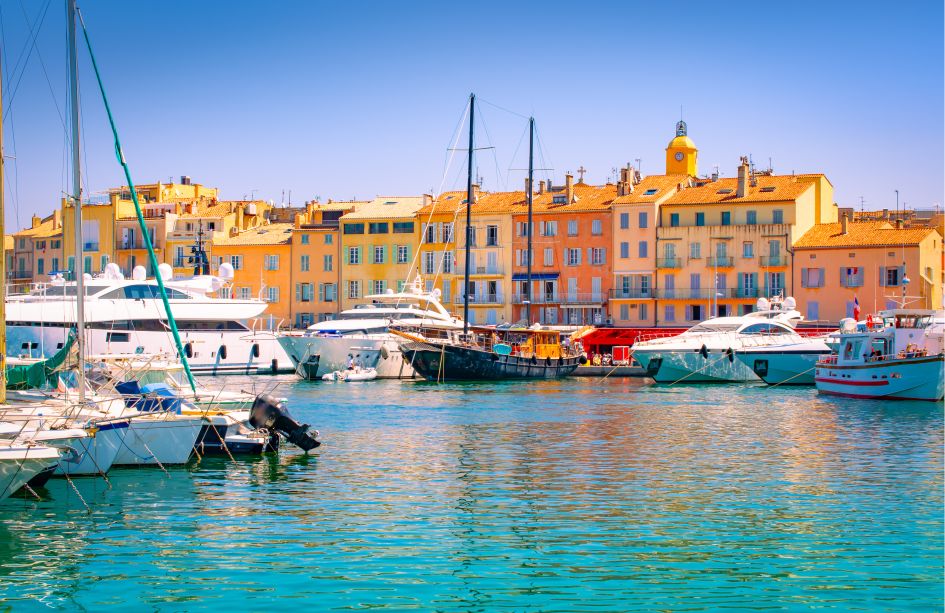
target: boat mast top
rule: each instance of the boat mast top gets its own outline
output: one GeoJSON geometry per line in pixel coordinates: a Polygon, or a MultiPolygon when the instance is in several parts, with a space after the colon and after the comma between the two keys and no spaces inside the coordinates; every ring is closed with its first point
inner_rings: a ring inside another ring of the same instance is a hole
{"type": "Polygon", "coordinates": [[[528,212],[526,229],[527,237],[527,244],[526,257],[527,261],[526,284],[526,325],[531,326],[532,281],[533,237],[533,175],[534,171],[533,162],[534,132],[534,117],[529,117],[529,149],[528,172],[527,191],[526,195],[528,212]]]}
{"type": "Polygon", "coordinates": [[[70,88],[72,143],[72,200],[74,211],[75,264],[73,272],[76,280],[76,345],[78,352],[78,391],[80,404],[85,402],[85,332],[84,301],[85,297],[83,273],[84,269],[81,203],[81,186],[78,79],[77,62],[76,21],[77,13],[75,0],[67,0],[68,13],[67,17],[69,52],[70,88]]]}
{"type": "Polygon", "coordinates": [[[474,123],[475,93],[470,93],[470,102],[469,138],[468,157],[467,187],[466,220],[465,262],[464,273],[464,286],[463,290],[464,300],[463,322],[464,328],[464,337],[468,337],[469,327],[469,303],[470,251],[472,234],[471,217],[471,211],[474,199],[473,188],[474,139],[474,123]]]}

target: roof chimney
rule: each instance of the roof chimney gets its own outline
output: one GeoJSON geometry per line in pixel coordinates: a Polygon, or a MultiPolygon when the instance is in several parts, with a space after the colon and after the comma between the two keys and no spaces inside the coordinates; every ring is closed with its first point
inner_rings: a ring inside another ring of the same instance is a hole
{"type": "Polygon", "coordinates": [[[538,192],[539,194],[543,194],[546,190],[546,183],[544,180],[540,180],[539,183],[539,188],[538,192]]]}
{"type": "Polygon", "coordinates": [[[568,172],[565,176],[565,182],[566,200],[569,204],[573,202],[574,198],[573,175],[568,172]]]}
{"type": "Polygon", "coordinates": [[[903,229],[904,225],[903,220],[902,218],[897,218],[895,221],[895,225],[896,229],[903,229]]]}
{"type": "Polygon", "coordinates": [[[479,199],[480,187],[478,184],[473,184],[472,189],[473,187],[473,202],[470,204],[475,204],[478,200],[479,199]]]}
{"type": "Polygon", "coordinates": [[[889,219],[889,210],[888,208],[884,208],[882,211],[882,219],[889,219]]]}
{"type": "Polygon", "coordinates": [[[525,181],[525,187],[524,189],[526,194],[530,192],[531,190],[531,186],[530,181],[528,177],[526,177],[524,181],[525,181]]]}
{"type": "Polygon", "coordinates": [[[748,184],[749,166],[747,157],[741,157],[741,162],[738,168],[738,175],[737,192],[736,194],[738,198],[744,198],[747,193],[748,184]]]}
{"type": "Polygon", "coordinates": [[[55,209],[53,213],[53,225],[54,229],[60,229],[62,226],[61,213],[61,209],[55,209]]]}
{"type": "Polygon", "coordinates": [[[31,219],[31,228],[35,228],[39,226],[42,222],[42,220],[39,216],[34,214],[31,219]]]}
{"type": "Polygon", "coordinates": [[[841,217],[841,234],[844,235],[848,234],[848,220],[849,220],[848,216],[845,212],[841,217]]]}
{"type": "Polygon", "coordinates": [[[185,175],[180,177],[180,183],[183,185],[191,185],[191,177],[185,175]]]}

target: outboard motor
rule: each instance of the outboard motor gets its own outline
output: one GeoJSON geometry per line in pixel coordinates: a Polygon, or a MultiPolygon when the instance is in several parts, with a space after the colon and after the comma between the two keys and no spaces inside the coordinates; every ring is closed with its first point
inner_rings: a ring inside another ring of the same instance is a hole
{"type": "Polygon", "coordinates": [[[256,397],[250,413],[249,423],[255,428],[266,428],[280,433],[290,442],[306,451],[313,449],[321,444],[317,439],[318,433],[317,429],[313,434],[309,433],[309,424],[300,424],[292,418],[284,403],[267,394],[261,394],[256,397]]]}

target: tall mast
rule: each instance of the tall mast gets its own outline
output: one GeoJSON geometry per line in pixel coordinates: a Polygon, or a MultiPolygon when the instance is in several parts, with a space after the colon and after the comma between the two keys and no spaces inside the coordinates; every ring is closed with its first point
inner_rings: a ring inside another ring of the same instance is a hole
{"type": "Polygon", "coordinates": [[[466,219],[465,269],[464,276],[464,311],[463,315],[464,325],[464,336],[468,335],[469,322],[469,289],[470,267],[470,252],[472,232],[471,219],[471,211],[473,204],[473,174],[474,152],[474,120],[475,94],[470,94],[469,146],[468,151],[467,194],[466,219]]]}
{"type": "Polygon", "coordinates": [[[72,200],[74,211],[74,225],[75,259],[74,271],[76,283],[76,345],[78,352],[78,386],[80,403],[85,403],[85,331],[84,302],[85,296],[83,275],[84,271],[81,202],[80,140],[79,129],[79,105],[76,30],[76,0],[67,0],[68,12],[67,18],[69,50],[72,152],[73,187],[72,200]]]}
{"type": "Polygon", "coordinates": [[[532,281],[533,221],[533,170],[534,118],[530,116],[529,121],[529,150],[527,195],[526,193],[528,211],[526,232],[527,234],[527,245],[526,302],[526,325],[531,325],[532,281]]]}
{"type": "MultiPolygon", "coordinates": [[[[6,377],[5,373],[6,363],[5,355],[6,351],[5,301],[6,265],[6,256],[4,243],[3,255],[0,259],[0,403],[6,403],[6,377]]],[[[4,178],[2,104],[2,71],[0,71],[0,241],[4,236],[4,178]]]]}

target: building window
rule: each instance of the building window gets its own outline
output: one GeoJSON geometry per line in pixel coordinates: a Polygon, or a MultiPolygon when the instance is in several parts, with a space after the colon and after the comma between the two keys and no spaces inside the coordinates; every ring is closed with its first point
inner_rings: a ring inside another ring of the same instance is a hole
{"type": "Polygon", "coordinates": [[[807,321],[817,321],[819,318],[819,303],[816,301],[808,301],[807,306],[807,312],[806,317],[807,321]]]}
{"type": "Polygon", "coordinates": [[[544,266],[553,266],[554,262],[554,258],[553,254],[554,252],[553,248],[544,248],[544,266]]]}
{"type": "Polygon", "coordinates": [[[620,304],[619,319],[624,321],[629,320],[629,304],[620,304]]]}
{"type": "Polygon", "coordinates": [[[386,259],[386,246],[374,246],[373,251],[373,263],[378,264],[384,264],[386,259]]]}
{"type": "Polygon", "coordinates": [[[252,298],[251,291],[250,287],[245,286],[237,288],[237,298],[243,300],[249,300],[252,298]]]}
{"type": "MultiPolygon", "coordinates": [[[[37,261],[37,270],[36,268],[37,275],[43,275],[45,271],[45,260],[42,258],[38,258],[37,261]]],[[[102,258],[107,257],[106,255],[102,258]]],[[[107,265],[107,260],[106,263],[107,265]]]]}
{"type": "Polygon", "coordinates": [[[527,222],[517,222],[517,230],[518,236],[523,237],[528,237],[528,227],[529,227],[527,222]]]}
{"type": "Polygon", "coordinates": [[[625,212],[621,212],[619,218],[620,229],[629,229],[629,213],[625,212]]]}
{"type": "Polygon", "coordinates": [[[896,287],[902,284],[903,270],[901,267],[880,267],[880,286],[887,287],[896,287]]]}
{"type": "Polygon", "coordinates": [[[753,210],[748,210],[746,213],[746,225],[757,225],[757,212],[753,210]]]}
{"type": "Polygon", "coordinates": [[[638,244],[638,257],[643,258],[648,257],[648,245],[647,241],[640,241],[638,244]]]}
{"type": "Polygon", "coordinates": [[[343,226],[343,233],[347,235],[350,234],[364,234],[364,223],[344,223],[343,226]]]}
{"type": "Polygon", "coordinates": [[[306,234],[302,234],[301,236],[300,234],[300,242],[302,245],[306,245],[310,244],[310,235],[306,234]]]}
{"type": "Polygon", "coordinates": [[[348,247],[348,264],[356,265],[361,263],[361,247],[348,247]]]}
{"type": "Polygon", "coordinates": [[[347,285],[348,297],[353,299],[361,297],[361,288],[359,280],[349,280],[347,285]]]}
{"type": "Polygon", "coordinates": [[[591,248],[591,265],[604,265],[606,258],[606,248],[591,248]]]}
{"type": "Polygon", "coordinates": [[[620,242],[620,258],[629,258],[629,242],[620,242]]]}
{"type": "Polygon", "coordinates": [[[802,268],[801,273],[801,282],[803,288],[819,288],[824,286],[824,268],[802,268]]]}
{"type": "Polygon", "coordinates": [[[387,234],[389,230],[389,224],[386,222],[370,222],[368,225],[368,230],[369,234],[387,234]]]}
{"type": "Polygon", "coordinates": [[[323,283],[319,285],[319,300],[325,302],[335,302],[337,299],[337,286],[333,283],[323,283]]]}
{"type": "Polygon", "coordinates": [[[689,259],[701,259],[701,243],[697,242],[692,242],[694,243],[690,243],[690,250],[689,259]]]}
{"type": "Polygon", "coordinates": [[[640,229],[646,229],[648,226],[648,213],[644,211],[638,213],[638,224],[640,229]]]}
{"type": "Polygon", "coordinates": [[[216,227],[216,223],[212,221],[211,221],[207,223],[207,227],[209,231],[215,231],[216,227]]]}
{"type": "Polygon", "coordinates": [[[397,264],[404,264],[409,262],[409,245],[397,245],[397,264]]]}
{"type": "Polygon", "coordinates": [[[602,221],[599,219],[593,219],[592,222],[592,229],[591,231],[592,235],[602,235],[602,221]]]}
{"type": "Polygon", "coordinates": [[[547,237],[552,237],[557,236],[558,232],[557,231],[557,221],[546,221],[540,223],[540,227],[541,235],[547,237]]]}
{"type": "Polygon", "coordinates": [[[450,243],[454,242],[454,225],[451,221],[443,224],[442,229],[443,236],[442,241],[444,243],[450,243]]]}
{"type": "Polygon", "coordinates": [[[325,234],[324,237],[324,244],[329,245],[333,244],[333,235],[331,234],[325,234]]]}
{"type": "Polygon", "coordinates": [[[568,220],[568,236],[578,236],[578,224],[577,220],[568,220]]]}
{"type": "Polygon", "coordinates": [[[414,222],[393,222],[393,233],[410,234],[414,232],[414,222]]]}
{"type": "Polygon", "coordinates": [[[231,255],[230,258],[230,263],[234,270],[241,270],[242,268],[243,259],[241,255],[231,255]]]}
{"type": "Polygon", "coordinates": [[[272,303],[279,303],[279,286],[271,286],[267,288],[267,302],[272,303]]]}
{"type": "Polygon", "coordinates": [[[310,268],[310,255],[302,255],[300,258],[300,268],[301,272],[309,272],[310,268]]]}
{"type": "Polygon", "coordinates": [[[775,209],[773,212],[773,224],[784,224],[783,217],[783,210],[779,209],[775,209]]]}
{"type": "Polygon", "coordinates": [[[437,233],[436,224],[430,223],[425,226],[424,233],[425,237],[423,241],[429,244],[436,243],[437,241],[437,233]]]}
{"type": "Polygon", "coordinates": [[[566,250],[567,254],[567,266],[575,266],[580,265],[581,257],[581,250],[578,248],[570,248],[566,250]]]}
{"type": "Polygon", "coordinates": [[[59,269],[59,258],[55,256],[52,260],[50,274],[57,273],[55,272],[60,272],[59,269]]]}
{"type": "Polygon", "coordinates": [[[313,299],[313,285],[310,283],[296,283],[296,301],[301,302],[311,302],[313,299]]]}
{"type": "Polygon", "coordinates": [[[425,251],[424,254],[424,274],[429,275],[436,273],[435,256],[435,252],[431,251],[425,251]]]}
{"type": "Polygon", "coordinates": [[[840,272],[841,287],[859,287],[863,285],[863,267],[841,267],[840,272]]]}
{"type": "Polygon", "coordinates": [[[323,272],[332,272],[333,268],[333,254],[324,254],[323,257],[323,272]]]}
{"type": "Polygon", "coordinates": [[[264,263],[264,269],[268,271],[275,271],[279,269],[279,255],[266,255],[264,263]]]}
{"type": "Polygon", "coordinates": [[[640,303],[638,311],[638,319],[645,322],[648,318],[648,305],[645,303],[640,303]]]}
{"type": "Polygon", "coordinates": [[[705,224],[705,213],[703,212],[697,212],[695,218],[695,225],[698,226],[704,226],[705,224]]]}
{"type": "Polygon", "coordinates": [[[665,305],[664,312],[664,321],[669,322],[675,322],[675,305],[665,305]]]}
{"type": "Polygon", "coordinates": [[[723,211],[721,214],[721,225],[726,226],[731,225],[731,212],[727,211],[723,211]]]}
{"type": "Polygon", "coordinates": [[[678,227],[679,225],[679,214],[677,213],[671,213],[670,216],[670,227],[678,227]]]}
{"type": "Polygon", "coordinates": [[[372,294],[383,294],[386,290],[386,280],[373,280],[372,283],[372,294]]]}
{"type": "Polygon", "coordinates": [[[742,258],[754,258],[753,249],[753,241],[745,241],[743,243],[742,258]]]}
{"type": "Polygon", "coordinates": [[[498,226],[494,225],[487,225],[486,230],[486,246],[498,246],[498,226]]]}

